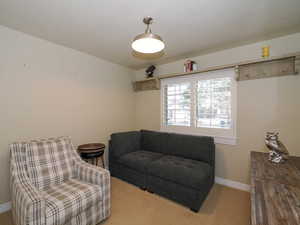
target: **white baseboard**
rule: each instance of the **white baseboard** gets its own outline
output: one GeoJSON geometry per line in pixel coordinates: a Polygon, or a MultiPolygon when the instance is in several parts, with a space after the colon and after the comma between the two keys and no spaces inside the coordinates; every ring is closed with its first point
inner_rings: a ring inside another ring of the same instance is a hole
{"type": "Polygon", "coordinates": [[[222,185],[237,189],[249,192],[250,190],[250,185],[249,185],[242,183],[226,179],[219,177],[215,177],[215,182],[222,185]]]}
{"type": "Polygon", "coordinates": [[[10,210],[11,208],[11,202],[5,202],[7,203],[0,204],[0,213],[3,213],[10,210]]]}

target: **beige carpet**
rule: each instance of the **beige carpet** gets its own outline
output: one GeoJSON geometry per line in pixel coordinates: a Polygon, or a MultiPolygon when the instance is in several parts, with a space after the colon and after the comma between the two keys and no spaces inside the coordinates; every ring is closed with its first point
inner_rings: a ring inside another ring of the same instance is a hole
{"type": "MultiPolygon", "coordinates": [[[[136,187],[115,178],[112,178],[112,213],[110,218],[102,223],[100,225],[249,225],[250,217],[250,197],[249,193],[225,187],[217,184],[214,186],[199,212],[200,213],[194,213],[187,208],[168,200],[153,194],[143,191],[136,187]]],[[[8,212],[0,215],[0,225],[12,225],[11,214],[12,213],[8,212]]]]}

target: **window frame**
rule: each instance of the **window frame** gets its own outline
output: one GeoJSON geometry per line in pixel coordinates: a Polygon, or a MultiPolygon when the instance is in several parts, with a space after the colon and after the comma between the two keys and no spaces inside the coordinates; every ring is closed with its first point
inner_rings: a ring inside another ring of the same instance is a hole
{"type": "Polygon", "coordinates": [[[236,133],[237,109],[237,87],[236,74],[234,68],[226,69],[193,74],[179,77],[167,78],[161,80],[161,123],[160,121],[161,126],[160,130],[167,132],[183,133],[185,134],[211,136],[215,138],[215,143],[235,145],[237,141],[236,133]],[[197,93],[196,94],[197,86],[197,81],[202,80],[206,80],[219,78],[223,78],[228,76],[231,80],[231,119],[232,123],[231,128],[212,128],[196,127],[196,123],[197,93]],[[190,122],[191,126],[186,126],[166,125],[165,114],[165,85],[172,84],[185,83],[190,81],[191,85],[191,113],[190,111],[191,118],[190,122]]]}

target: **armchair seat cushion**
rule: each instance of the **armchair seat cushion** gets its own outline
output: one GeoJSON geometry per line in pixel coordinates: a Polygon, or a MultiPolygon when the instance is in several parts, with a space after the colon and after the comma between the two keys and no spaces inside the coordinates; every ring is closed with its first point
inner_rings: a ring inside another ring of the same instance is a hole
{"type": "Polygon", "coordinates": [[[130,168],[138,170],[140,172],[141,172],[145,173],[146,171],[147,165],[152,162],[152,161],[162,157],[163,155],[164,154],[154,152],[139,150],[141,151],[137,151],[129,153],[124,155],[119,158],[119,162],[123,165],[124,165],[130,168]]]}
{"type": "Polygon", "coordinates": [[[212,169],[210,165],[204,162],[189,159],[181,158],[183,157],[171,156],[167,155],[157,160],[152,162],[148,167],[148,173],[153,176],[163,178],[163,179],[172,181],[176,183],[196,189],[200,189],[202,185],[209,177],[212,173],[212,169]]]}
{"type": "Polygon", "coordinates": [[[46,224],[48,225],[65,224],[74,217],[85,211],[91,207],[101,203],[102,199],[101,198],[102,195],[101,186],[84,182],[79,180],[74,179],[70,179],[59,185],[53,186],[43,192],[45,197],[46,203],[46,224]]]}

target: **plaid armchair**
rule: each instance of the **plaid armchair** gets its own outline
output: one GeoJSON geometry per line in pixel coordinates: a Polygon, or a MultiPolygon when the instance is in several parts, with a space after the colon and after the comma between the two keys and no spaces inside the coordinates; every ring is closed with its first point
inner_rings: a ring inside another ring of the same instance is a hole
{"type": "Polygon", "coordinates": [[[108,170],[88,164],[81,159],[74,148],[69,137],[61,137],[27,142],[14,143],[10,145],[11,157],[10,161],[12,205],[13,218],[16,225],[60,225],[64,224],[71,225],[94,225],[107,218],[110,214],[110,175],[108,170]]]}

